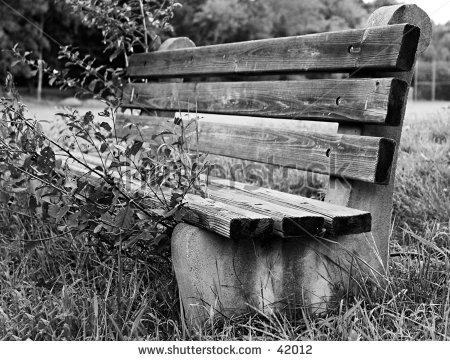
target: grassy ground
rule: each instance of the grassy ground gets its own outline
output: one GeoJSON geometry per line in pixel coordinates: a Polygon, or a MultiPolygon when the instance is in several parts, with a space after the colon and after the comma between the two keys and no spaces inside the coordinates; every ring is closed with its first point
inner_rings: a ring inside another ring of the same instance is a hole
{"type": "MultiPolygon", "coordinates": [[[[228,340],[232,339],[257,340],[358,340],[448,340],[450,336],[449,318],[450,310],[450,111],[449,103],[411,103],[408,107],[397,175],[388,286],[369,297],[347,296],[326,315],[311,316],[301,308],[294,319],[282,314],[269,315],[248,315],[218,323],[212,320],[201,330],[189,330],[181,320],[176,285],[169,259],[146,254],[145,250],[138,250],[127,258],[123,279],[122,302],[119,306],[116,300],[117,285],[116,258],[109,249],[98,249],[87,239],[82,241],[73,239],[70,235],[56,236],[50,227],[24,215],[0,210],[0,340],[53,340],[57,339],[82,340],[141,339],[158,340],[228,340]],[[25,247],[21,241],[25,238],[37,240],[25,247]]],[[[320,197],[320,188],[326,187],[326,180],[320,177],[314,178],[306,186],[300,173],[290,173],[285,177],[276,169],[272,180],[267,169],[253,167],[247,163],[242,166],[219,160],[225,166],[228,177],[233,174],[238,179],[248,179],[284,190],[320,197]]],[[[38,114],[38,118],[49,118],[54,111],[51,103],[39,104],[31,102],[31,108],[38,114]]]]}

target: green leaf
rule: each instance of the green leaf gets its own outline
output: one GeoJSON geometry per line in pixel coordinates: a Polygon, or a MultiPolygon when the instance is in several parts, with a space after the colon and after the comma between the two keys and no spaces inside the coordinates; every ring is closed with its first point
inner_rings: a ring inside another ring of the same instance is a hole
{"type": "Polygon", "coordinates": [[[94,134],[96,139],[103,142],[107,140],[106,139],[100,132],[95,132],[95,134],[94,134]]]}
{"type": "Polygon", "coordinates": [[[28,207],[32,213],[36,213],[36,209],[38,206],[38,204],[35,196],[33,195],[32,194],[29,198],[28,203],[28,207]]]}
{"type": "Polygon", "coordinates": [[[143,142],[139,140],[135,140],[133,144],[130,148],[128,148],[125,154],[127,156],[133,155],[134,156],[139,152],[142,147],[143,143],[143,142]]]}
{"type": "Polygon", "coordinates": [[[162,215],[162,218],[165,219],[169,218],[174,215],[177,211],[179,209],[175,208],[172,208],[172,209],[166,212],[162,215]]]}
{"type": "Polygon", "coordinates": [[[110,131],[112,130],[112,127],[106,122],[102,122],[100,125],[100,127],[104,128],[105,130],[110,131]]]}
{"type": "Polygon", "coordinates": [[[48,208],[48,214],[53,218],[57,218],[57,216],[61,208],[59,205],[55,204],[50,204],[48,208]]]}
{"type": "Polygon", "coordinates": [[[93,121],[94,117],[94,114],[90,111],[89,111],[84,115],[83,119],[83,123],[85,124],[89,124],[93,121]]]}
{"type": "Polygon", "coordinates": [[[114,222],[114,226],[117,227],[116,233],[120,233],[123,229],[129,229],[131,226],[132,221],[134,213],[134,211],[129,205],[126,207],[121,209],[115,218],[114,222]]]}
{"type": "Polygon", "coordinates": [[[95,228],[93,232],[95,233],[93,234],[96,234],[100,232],[103,227],[103,226],[102,224],[98,224],[95,228]]]}
{"type": "Polygon", "coordinates": [[[168,130],[165,130],[161,132],[156,134],[152,135],[152,140],[155,140],[157,137],[165,135],[171,135],[175,134],[173,132],[168,130]]]}
{"type": "Polygon", "coordinates": [[[125,118],[124,124],[122,128],[124,129],[126,128],[130,128],[135,125],[131,122],[131,120],[127,118],[126,120],[125,118]]]}
{"type": "Polygon", "coordinates": [[[57,214],[55,218],[56,218],[56,223],[59,223],[64,216],[66,215],[70,208],[68,205],[64,205],[66,206],[61,207],[57,214]]]}
{"type": "Polygon", "coordinates": [[[117,168],[123,166],[128,166],[131,164],[128,162],[123,161],[119,162],[113,161],[112,163],[111,161],[110,168],[117,168]]]}
{"type": "Polygon", "coordinates": [[[83,129],[78,125],[74,122],[71,122],[67,124],[67,125],[71,131],[72,129],[73,131],[73,128],[77,129],[79,131],[83,131],[83,129]]]}
{"type": "Polygon", "coordinates": [[[41,153],[38,157],[37,162],[39,168],[45,173],[50,173],[53,169],[54,171],[56,159],[55,158],[55,154],[53,150],[50,146],[48,146],[43,149],[42,149],[41,153]]]}

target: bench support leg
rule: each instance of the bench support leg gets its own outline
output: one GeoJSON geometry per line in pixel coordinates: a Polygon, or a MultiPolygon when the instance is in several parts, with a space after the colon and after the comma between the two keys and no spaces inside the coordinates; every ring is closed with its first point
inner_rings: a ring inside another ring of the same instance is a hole
{"type": "MultiPolygon", "coordinates": [[[[359,261],[354,255],[363,251],[367,254],[367,244],[348,243],[350,249],[322,240],[308,237],[289,239],[251,240],[232,240],[193,226],[181,223],[175,227],[172,237],[172,257],[182,302],[187,320],[192,325],[200,325],[212,317],[229,317],[248,312],[257,312],[270,313],[275,310],[293,313],[300,307],[305,307],[312,312],[323,312],[339,289],[339,284],[348,286],[351,281],[348,275],[350,268],[357,269],[359,261]]],[[[378,257],[374,251],[373,262],[378,257]]]]}

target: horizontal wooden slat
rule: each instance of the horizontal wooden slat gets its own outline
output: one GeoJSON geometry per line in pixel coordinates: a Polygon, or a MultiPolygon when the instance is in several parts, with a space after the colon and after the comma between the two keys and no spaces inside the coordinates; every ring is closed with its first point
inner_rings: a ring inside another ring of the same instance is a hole
{"type": "MultiPolygon", "coordinates": [[[[266,127],[262,128],[222,121],[218,122],[198,119],[199,142],[198,147],[201,152],[253,161],[304,170],[374,183],[386,183],[389,179],[389,175],[395,148],[395,142],[385,138],[338,134],[317,133],[308,131],[295,131],[266,127]]],[[[173,130],[173,119],[147,116],[134,116],[120,115],[117,120],[117,129],[123,131],[123,124],[130,122],[138,126],[139,132],[133,126],[130,131],[148,141],[152,141],[152,136],[161,132],[166,129],[173,130]]],[[[196,132],[189,140],[193,148],[196,143],[196,132]]],[[[171,141],[170,136],[165,136],[166,143],[171,141]]],[[[194,131],[191,125],[189,132],[194,131]]],[[[161,141],[161,137],[154,140],[161,141]]]]}
{"type": "Polygon", "coordinates": [[[410,70],[413,63],[419,37],[419,28],[406,24],[378,27],[281,38],[251,41],[194,48],[138,54],[131,56],[127,75],[134,77],[159,77],[192,76],[246,73],[244,74],[317,71],[324,72],[348,72],[360,69],[410,70]]]}
{"type": "Polygon", "coordinates": [[[200,83],[144,83],[130,84],[125,87],[123,96],[124,106],[134,108],[143,108],[151,110],[168,110],[252,116],[342,122],[355,122],[394,125],[398,124],[404,111],[407,88],[406,82],[390,78],[378,79],[332,79],[289,81],[222,82],[200,83]]]}
{"type": "MultiPolygon", "coordinates": [[[[353,234],[371,231],[371,215],[367,212],[340,206],[316,200],[232,181],[212,178],[208,186],[208,200],[193,194],[188,194],[185,198],[184,212],[182,217],[183,221],[190,223],[229,238],[237,239],[251,237],[267,236],[273,233],[282,237],[300,236],[307,234],[317,235],[324,227],[327,235],[334,235],[353,234]]],[[[127,184],[130,190],[145,193],[146,197],[143,204],[147,206],[147,211],[156,215],[163,214],[161,201],[143,184],[133,179],[127,179],[127,184]]],[[[93,155],[79,154],[80,160],[83,156],[85,161],[93,167],[102,164],[99,158],[93,155]]],[[[78,164],[69,163],[70,170],[80,176],[87,174],[87,170],[78,164]]],[[[158,191],[159,198],[170,199],[170,190],[166,187],[162,187],[158,191]]],[[[89,181],[97,181],[98,177],[94,173],[87,176],[89,181]]]]}
{"type": "MultiPolygon", "coordinates": [[[[273,233],[273,221],[270,216],[254,212],[248,209],[210,199],[205,199],[197,195],[189,194],[184,197],[184,203],[182,215],[182,220],[193,225],[195,225],[228,238],[241,239],[256,237],[267,236],[273,233]]],[[[162,204],[154,194],[145,190],[138,181],[127,180],[127,184],[131,190],[145,192],[146,198],[141,202],[147,206],[147,211],[158,216],[162,214],[162,204]]],[[[68,165],[70,170],[79,176],[86,176],[89,181],[98,181],[99,177],[93,173],[89,174],[87,169],[80,165],[68,162],[68,165]]],[[[101,165],[101,161],[93,155],[80,155],[80,159],[84,156],[85,160],[94,166],[101,165]]],[[[166,188],[161,188],[165,198],[170,200],[170,190],[166,188]]],[[[317,218],[316,214],[311,216],[317,218]]],[[[158,195],[162,198],[162,193],[158,195]]]]}
{"type": "MultiPolygon", "coordinates": [[[[263,236],[267,236],[273,233],[273,219],[269,216],[254,212],[250,210],[221,202],[203,198],[197,195],[191,194],[187,194],[184,199],[182,220],[190,224],[198,226],[216,233],[228,238],[237,239],[244,239],[263,236]]],[[[167,192],[167,196],[171,193],[167,192]]]]}
{"type": "MultiPolygon", "coordinates": [[[[292,237],[304,235],[315,235],[321,232],[324,226],[327,235],[351,234],[371,231],[371,218],[369,213],[325,203],[319,201],[262,188],[256,188],[245,184],[218,179],[212,179],[208,187],[208,199],[192,194],[187,194],[184,199],[182,219],[186,222],[214,232],[228,238],[240,239],[251,237],[267,237],[273,233],[282,237],[292,237]]],[[[170,199],[170,189],[163,187],[157,190],[157,195],[149,191],[148,187],[137,180],[127,179],[129,190],[138,191],[146,195],[141,204],[145,205],[148,212],[158,215],[163,213],[161,198],[170,199]]],[[[69,169],[79,176],[85,176],[91,182],[98,182],[100,178],[78,163],[68,162],[69,169]]],[[[97,156],[74,153],[82,159],[93,168],[103,164],[97,156]]],[[[65,159],[64,155],[59,157],[65,159]]],[[[118,177],[117,173],[113,175],[118,177]]]]}
{"type": "MultiPolygon", "coordinates": [[[[242,183],[216,178],[210,178],[208,184],[208,200],[193,194],[186,194],[183,220],[187,222],[215,232],[229,238],[239,238],[265,236],[269,235],[273,232],[282,237],[298,236],[306,234],[318,234],[324,226],[327,235],[334,235],[353,234],[371,231],[371,216],[369,212],[363,211],[260,187],[256,187],[242,183]]],[[[161,214],[161,203],[145,184],[133,179],[127,179],[127,184],[131,190],[145,192],[147,209],[157,215],[161,214]]],[[[73,153],[79,158],[94,167],[103,164],[98,156],[85,154],[73,153]]],[[[79,175],[85,175],[87,170],[77,163],[68,162],[70,169],[79,175]]],[[[166,187],[161,187],[158,194],[160,198],[170,199],[170,190],[166,187]]],[[[99,179],[94,174],[90,174],[89,178],[94,181],[99,179]]]]}
{"type": "MultiPolygon", "coordinates": [[[[280,206],[241,193],[235,198],[233,192],[224,192],[216,187],[208,191],[209,199],[204,199],[196,195],[189,194],[184,198],[186,212],[181,219],[185,221],[215,232],[230,238],[236,237],[238,238],[261,235],[260,226],[253,229],[255,223],[264,225],[263,220],[270,219],[273,226],[273,233],[283,237],[297,236],[307,234],[317,234],[323,231],[324,219],[320,215],[292,207],[280,206]],[[208,211],[208,218],[204,215],[208,211]]],[[[93,168],[97,166],[104,166],[98,155],[74,153],[78,158],[83,160],[93,168]]],[[[159,213],[162,205],[156,196],[147,191],[149,198],[144,202],[155,209],[159,213]]],[[[126,179],[132,189],[138,189],[142,192],[149,189],[144,183],[142,188],[137,180],[126,179]]],[[[71,169],[80,174],[84,174],[88,171],[80,165],[71,163],[71,169]]],[[[158,198],[170,199],[170,190],[166,187],[161,187],[162,191],[158,198]]],[[[266,235],[273,234],[267,226],[266,235]]],[[[119,177],[118,173],[114,172],[114,176],[119,177]]],[[[107,165],[111,161],[105,161],[107,165]]]]}
{"type": "Polygon", "coordinates": [[[234,205],[242,209],[248,210],[269,216],[274,220],[274,232],[283,237],[298,236],[308,234],[317,234],[321,232],[324,225],[324,218],[320,215],[306,211],[303,209],[275,204],[242,192],[238,193],[230,190],[215,186],[208,187],[208,198],[215,200],[228,205],[234,205]]]}
{"type": "Polygon", "coordinates": [[[371,231],[371,214],[368,212],[336,205],[329,203],[303,197],[265,188],[252,186],[237,182],[215,178],[210,180],[209,188],[211,192],[215,192],[217,188],[222,189],[225,194],[233,194],[233,197],[238,198],[245,195],[254,197],[255,202],[259,200],[271,203],[278,206],[285,207],[294,207],[298,209],[324,217],[325,223],[324,225],[328,235],[354,234],[371,231]]]}

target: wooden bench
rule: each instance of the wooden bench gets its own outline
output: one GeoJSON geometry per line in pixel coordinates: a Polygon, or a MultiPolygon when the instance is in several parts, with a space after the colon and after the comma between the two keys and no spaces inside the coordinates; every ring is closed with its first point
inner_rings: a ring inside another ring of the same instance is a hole
{"type": "Polygon", "coordinates": [[[184,222],[176,226],[172,238],[172,255],[181,297],[187,317],[198,322],[207,319],[212,311],[228,316],[256,309],[264,312],[300,304],[323,310],[336,293],[336,285],[351,286],[351,281],[364,282],[368,278],[381,283],[387,264],[394,177],[403,118],[416,56],[425,50],[431,40],[431,24],[427,15],[415,5],[400,5],[380,8],[372,14],[365,29],[361,29],[201,47],[196,47],[187,37],[167,40],[157,52],[133,55],[130,59],[128,74],[135,81],[125,87],[123,98],[125,112],[117,120],[123,124],[130,121],[147,127],[142,132],[147,139],[165,129],[178,111],[241,116],[198,119],[199,150],[206,153],[329,175],[329,188],[324,202],[272,190],[218,179],[211,181],[208,188],[209,200],[194,194],[186,198],[184,222]],[[339,123],[338,133],[300,130],[276,118],[296,124],[303,120],[339,123]],[[257,81],[252,75],[327,73],[326,79],[278,80],[257,81]],[[237,76],[249,78],[243,81],[207,81],[212,77],[237,76]],[[248,117],[261,117],[260,124],[248,117]]]}

